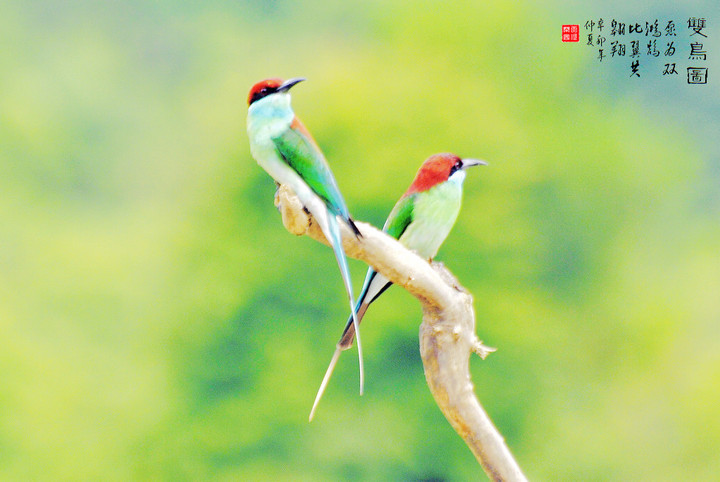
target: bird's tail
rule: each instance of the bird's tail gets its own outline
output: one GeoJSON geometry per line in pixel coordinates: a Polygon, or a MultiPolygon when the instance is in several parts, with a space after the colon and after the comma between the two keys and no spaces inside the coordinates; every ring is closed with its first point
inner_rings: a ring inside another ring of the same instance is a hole
{"type": "Polygon", "coordinates": [[[359,300],[348,320],[347,324],[340,341],[337,343],[336,348],[327,369],[317,393],[309,417],[309,421],[312,421],[317,407],[322,397],[342,352],[350,348],[352,344],[355,332],[355,321],[359,325],[369,305],[359,300]]]}
{"type": "Polygon", "coordinates": [[[351,314],[348,319],[347,323],[340,340],[337,344],[338,348],[343,351],[351,348],[355,337],[355,327],[354,318],[357,318],[357,323],[360,324],[369,305],[366,303],[362,303],[363,299],[360,299],[354,311],[355,317],[351,314]]]}
{"type": "Polygon", "coordinates": [[[342,244],[339,226],[336,216],[328,214],[328,231],[331,238],[330,241],[338,263],[348,295],[357,341],[358,350],[360,395],[363,395],[364,379],[364,371],[362,349],[359,331],[359,322],[356,315],[356,308],[355,303],[347,259],[342,244]]]}

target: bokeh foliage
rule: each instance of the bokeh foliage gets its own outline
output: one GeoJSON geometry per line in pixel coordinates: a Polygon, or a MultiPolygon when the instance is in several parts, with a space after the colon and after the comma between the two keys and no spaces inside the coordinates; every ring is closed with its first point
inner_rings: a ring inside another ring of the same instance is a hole
{"type": "MultiPolygon", "coordinates": [[[[599,65],[584,46],[560,43],[560,24],[582,22],[597,12],[571,7],[475,2],[314,2],[33,2],[0,4],[0,328],[0,479],[471,480],[479,475],[474,459],[437,409],[425,385],[417,345],[420,305],[400,289],[392,289],[368,311],[364,333],[367,376],[366,396],[358,397],[355,353],[345,354],[313,424],[305,418],[346,316],[342,284],[330,250],[308,239],[288,235],[272,205],[273,183],[250,157],[245,131],[246,92],[255,81],[270,76],[309,78],[294,90],[294,105],[324,150],[354,216],[379,226],[426,156],[442,150],[489,160],[490,166],[469,172],[461,218],[439,256],[475,296],[479,336],[499,352],[471,364],[477,393],[529,477],[546,480],[704,480],[720,474],[720,223],[720,97],[716,86],[693,87],[649,74],[635,84],[617,67],[599,65]]],[[[691,12],[663,7],[643,15],[679,18],[717,13],[709,2],[696,2],[691,12]]],[[[353,261],[354,282],[359,289],[365,267],[353,261]]]]}

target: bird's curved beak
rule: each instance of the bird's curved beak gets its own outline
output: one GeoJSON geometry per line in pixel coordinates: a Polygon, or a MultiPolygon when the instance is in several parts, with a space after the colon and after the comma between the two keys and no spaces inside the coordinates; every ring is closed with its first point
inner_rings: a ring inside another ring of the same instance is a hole
{"type": "Polygon", "coordinates": [[[462,159],[463,169],[470,167],[481,165],[489,165],[486,161],[474,159],[462,159]]]}
{"type": "Polygon", "coordinates": [[[298,78],[293,78],[285,81],[277,90],[277,92],[285,92],[287,91],[295,85],[307,79],[300,77],[298,78]]]}

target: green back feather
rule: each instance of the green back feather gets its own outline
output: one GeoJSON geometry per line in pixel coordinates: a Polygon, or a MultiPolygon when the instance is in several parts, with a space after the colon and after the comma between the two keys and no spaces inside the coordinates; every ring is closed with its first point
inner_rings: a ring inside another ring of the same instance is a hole
{"type": "Polygon", "coordinates": [[[325,203],[331,212],[348,220],[349,216],[347,208],[331,171],[322,153],[313,141],[309,139],[300,132],[291,128],[286,130],[279,136],[272,138],[279,153],[292,169],[297,172],[310,187],[325,203]]]}

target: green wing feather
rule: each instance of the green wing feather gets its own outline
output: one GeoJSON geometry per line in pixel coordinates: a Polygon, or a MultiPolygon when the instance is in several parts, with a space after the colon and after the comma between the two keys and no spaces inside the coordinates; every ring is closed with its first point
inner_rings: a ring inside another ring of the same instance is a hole
{"type": "Polygon", "coordinates": [[[390,214],[383,228],[384,231],[396,239],[399,239],[402,234],[413,220],[413,210],[415,198],[415,194],[402,197],[396,204],[390,214]]]}
{"type": "Polygon", "coordinates": [[[279,136],[273,138],[277,150],[292,169],[297,172],[310,187],[326,204],[333,213],[348,219],[349,215],[347,208],[331,171],[322,153],[313,140],[296,129],[289,128],[279,136]]]}

